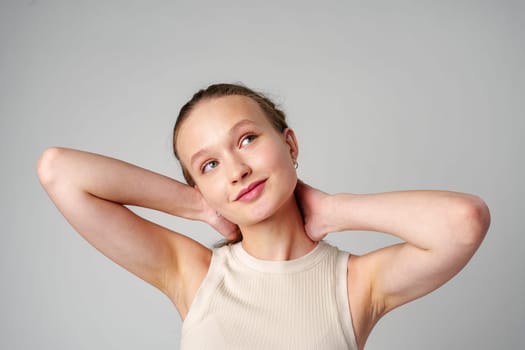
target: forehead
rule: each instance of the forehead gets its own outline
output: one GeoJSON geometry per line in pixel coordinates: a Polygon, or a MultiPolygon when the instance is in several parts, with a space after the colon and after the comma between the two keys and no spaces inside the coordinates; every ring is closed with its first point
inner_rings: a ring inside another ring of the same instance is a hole
{"type": "Polygon", "coordinates": [[[191,155],[202,148],[210,147],[219,142],[226,136],[232,127],[240,121],[247,120],[260,127],[271,127],[271,124],[259,105],[255,101],[248,97],[239,95],[232,95],[209,99],[199,102],[192,110],[180,127],[176,138],[178,152],[182,161],[186,164],[191,155]]]}
{"type": "Polygon", "coordinates": [[[264,113],[259,106],[253,99],[246,96],[238,95],[230,95],[226,96],[218,97],[204,100],[196,104],[187,119],[202,119],[208,121],[218,120],[219,121],[240,115],[244,115],[245,118],[254,115],[264,117],[264,113]]]}

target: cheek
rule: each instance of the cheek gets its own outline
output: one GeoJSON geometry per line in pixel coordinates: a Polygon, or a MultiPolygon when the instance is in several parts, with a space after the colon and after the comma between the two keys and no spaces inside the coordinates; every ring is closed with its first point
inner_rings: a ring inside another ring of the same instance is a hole
{"type": "Polygon", "coordinates": [[[260,163],[264,168],[272,172],[274,177],[279,180],[276,185],[280,188],[279,192],[284,191],[282,195],[288,196],[295,188],[297,180],[297,174],[290,156],[287,150],[279,149],[274,149],[269,152],[265,152],[266,156],[260,158],[260,163]]]}
{"type": "Polygon", "coordinates": [[[214,209],[218,211],[220,210],[220,206],[224,201],[224,191],[220,191],[215,187],[208,187],[203,189],[204,190],[200,193],[204,193],[203,196],[207,203],[214,209]]]}
{"type": "Polygon", "coordinates": [[[268,167],[269,165],[275,169],[282,169],[286,168],[290,165],[294,166],[293,165],[288,149],[284,145],[278,144],[278,140],[273,143],[268,143],[257,152],[257,157],[259,164],[263,164],[268,167]]]}

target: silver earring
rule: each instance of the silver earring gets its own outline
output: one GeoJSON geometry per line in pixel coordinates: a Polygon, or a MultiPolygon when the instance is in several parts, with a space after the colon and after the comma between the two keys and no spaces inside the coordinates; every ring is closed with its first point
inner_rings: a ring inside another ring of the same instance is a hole
{"type": "Polygon", "coordinates": [[[299,168],[298,167],[298,163],[296,159],[293,159],[293,164],[295,169],[299,168]]]}

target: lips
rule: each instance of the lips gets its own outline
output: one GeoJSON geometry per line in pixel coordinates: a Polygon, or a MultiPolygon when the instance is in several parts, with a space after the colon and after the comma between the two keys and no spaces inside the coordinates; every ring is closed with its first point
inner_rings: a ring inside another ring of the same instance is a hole
{"type": "Polygon", "coordinates": [[[248,197],[258,194],[255,192],[259,192],[262,188],[261,184],[262,185],[266,182],[266,178],[265,180],[256,181],[252,183],[248,186],[240,191],[235,199],[235,201],[237,201],[245,199],[252,199],[248,197]]]}

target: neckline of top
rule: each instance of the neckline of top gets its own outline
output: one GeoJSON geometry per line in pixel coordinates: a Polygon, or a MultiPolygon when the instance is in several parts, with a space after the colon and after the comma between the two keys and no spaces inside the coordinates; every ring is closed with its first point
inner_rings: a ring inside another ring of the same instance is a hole
{"type": "Polygon", "coordinates": [[[231,245],[230,248],[232,255],[239,261],[250,268],[261,272],[274,273],[289,273],[304,270],[318,263],[318,262],[329,249],[330,245],[321,240],[313,249],[304,255],[298,258],[290,260],[266,260],[257,258],[249,254],[242,246],[241,242],[231,245]]]}

